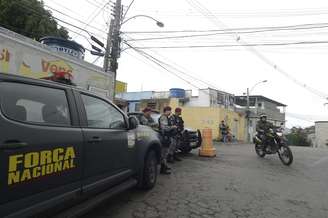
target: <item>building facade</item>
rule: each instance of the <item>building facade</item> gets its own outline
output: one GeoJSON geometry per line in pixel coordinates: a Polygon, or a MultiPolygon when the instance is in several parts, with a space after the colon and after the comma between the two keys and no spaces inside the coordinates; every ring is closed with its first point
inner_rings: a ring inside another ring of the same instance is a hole
{"type": "MultiPolygon", "coordinates": [[[[269,122],[276,126],[285,126],[286,121],[285,116],[285,112],[287,105],[284,104],[260,95],[254,96],[249,96],[249,126],[247,127],[249,136],[251,140],[256,133],[256,125],[259,118],[262,113],[266,114],[269,122]]],[[[237,107],[237,111],[241,111],[246,112],[247,102],[247,96],[235,96],[235,102],[237,107]]]]}
{"type": "Polygon", "coordinates": [[[238,141],[245,141],[245,117],[243,113],[237,112],[235,111],[234,102],[234,95],[214,89],[201,89],[198,96],[192,96],[192,90],[171,89],[170,91],[165,91],[157,92],[153,91],[143,92],[135,92],[121,93],[115,96],[125,100],[129,103],[129,112],[141,111],[144,107],[149,107],[157,111],[161,112],[165,106],[171,106],[173,110],[177,107],[182,108],[183,114],[183,118],[187,127],[195,129],[200,129],[209,128],[213,130],[213,138],[220,138],[218,126],[221,121],[224,120],[230,128],[232,134],[238,141]]]}
{"type": "Polygon", "coordinates": [[[234,103],[235,99],[234,95],[226,92],[214,89],[208,88],[206,89],[199,89],[199,91],[198,96],[193,96],[187,103],[186,101],[186,106],[195,107],[217,107],[224,108],[232,110],[234,110],[234,103]]]}
{"type": "Polygon", "coordinates": [[[321,148],[328,148],[328,121],[318,121],[316,122],[315,123],[315,143],[314,147],[321,148]]]}

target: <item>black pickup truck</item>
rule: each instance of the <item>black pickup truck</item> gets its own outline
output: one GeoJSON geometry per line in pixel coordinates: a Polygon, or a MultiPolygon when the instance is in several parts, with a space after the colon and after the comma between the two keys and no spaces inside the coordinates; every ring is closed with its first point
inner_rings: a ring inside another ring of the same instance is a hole
{"type": "MultiPolygon", "coordinates": [[[[31,79],[0,73],[0,217],[27,217],[50,213],[54,214],[65,211],[71,211],[72,216],[83,213],[82,207],[74,214],[74,208],[93,199],[97,202],[119,192],[134,186],[138,186],[144,189],[150,189],[155,186],[157,177],[157,170],[160,158],[160,143],[155,133],[144,126],[139,126],[136,118],[128,117],[118,108],[106,99],[85,90],[70,86],[52,82],[31,79]]],[[[86,208],[90,207],[90,203],[86,208]]]]}

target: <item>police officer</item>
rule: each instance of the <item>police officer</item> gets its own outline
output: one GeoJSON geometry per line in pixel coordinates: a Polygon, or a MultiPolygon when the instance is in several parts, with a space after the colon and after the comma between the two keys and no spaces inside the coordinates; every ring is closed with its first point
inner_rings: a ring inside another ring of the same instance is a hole
{"type": "Polygon", "coordinates": [[[175,114],[172,115],[171,118],[173,125],[177,126],[177,131],[175,136],[173,136],[171,145],[170,146],[168,160],[169,163],[173,163],[175,161],[183,161],[177,156],[177,152],[178,148],[180,142],[181,144],[182,133],[184,129],[184,122],[181,116],[182,110],[182,109],[178,107],[178,108],[175,109],[175,114]]]}
{"type": "Polygon", "coordinates": [[[157,128],[158,126],[158,125],[151,116],[152,109],[149,107],[145,107],[147,108],[144,108],[142,112],[143,112],[143,114],[140,119],[140,124],[142,125],[146,125],[152,128],[157,128]]]}
{"type": "Polygon", "coordinates": [[[263,113],[263,114],[260,115],[260,120],[258,121],[256,126],[256,130],[263,143],[265,147],[265,149],[267,149],[268,141],[266,136],[268,132],[269,134],[269,130],[273,128],[274,127],[273,124],[267,121],[267,115],[263,113]]]}
{"type": "Polygon", "coordinates": [[[161,136],[162,145],[161,160],[161,166],[160,173],[163,174],[170,174],[171,172],[169,171],[170,169],[167,164],[167,159],[169,151],[169,148],[172,143],[172,137],[176,131],[177,127],[173,125],[170,118],[172,108],[168,106],[166,106],[163,111],[164,113],[160,116],[159,121],[159,128],[161,136]]]}
{"type": "Polygon", "coordinates": [[[228,127],[225,123],[225,122],[226,121],[222,120],[219,126],[220,132],[221,132],[222,140],[221,138],[222,142],[226,143],[225,142],[227,141],[228,127]]]}

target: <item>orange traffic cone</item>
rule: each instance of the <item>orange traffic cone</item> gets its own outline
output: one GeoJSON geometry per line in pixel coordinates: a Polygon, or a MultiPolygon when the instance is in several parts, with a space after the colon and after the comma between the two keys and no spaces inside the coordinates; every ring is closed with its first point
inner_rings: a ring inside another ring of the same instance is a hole
{"type": "Polygon", "coordinates": [[[212,136],[212,129],[206,128],[207,129],[203,129],[202,134],[202,144],[200,149],[199,150],[199,156],[212,157],[216,156],[216,150],[213,145],[212,136]]]}

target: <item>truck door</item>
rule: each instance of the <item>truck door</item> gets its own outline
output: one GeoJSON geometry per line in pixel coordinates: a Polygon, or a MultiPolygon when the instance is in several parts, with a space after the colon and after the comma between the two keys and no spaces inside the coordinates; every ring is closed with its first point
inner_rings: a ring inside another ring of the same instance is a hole
{"type": "Polygon", "coordinates": [[[109,184],[126,177],[130,175],[131,173],[129,162],[128,139],[128,133],[126,119],[124,115],[118,109],[108,102],[101,98],[88,94],[82,93],[78,93],[79,98],[82,106],[82,116],[86,119],[82,129],[85,141],[84,148],[84,157],[85,163],[84,174],[83,176],[85,180],[84,185],[84,190],[87,191],[97,187],[101,183],[97,183],[101,180],[109,184]]]}
{"type": "Polygon", "coordinates": [[[80,181],[82,173],[81,160],[81,150],[83,140],[81,128],[78,128],[76,107],[67,101],[74,98],[71,90],[55,86],[57,85],[47,87],[22,81],[9,82],[4,79],[0,76],[0,175],[0,218],[5,212],[10,213],[17,210],[34,206],[38,203],[43,202],[55,197],[59,197],[66,192],[78,191],[81,187],[80,181]]]}

